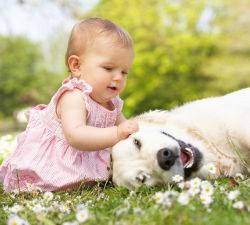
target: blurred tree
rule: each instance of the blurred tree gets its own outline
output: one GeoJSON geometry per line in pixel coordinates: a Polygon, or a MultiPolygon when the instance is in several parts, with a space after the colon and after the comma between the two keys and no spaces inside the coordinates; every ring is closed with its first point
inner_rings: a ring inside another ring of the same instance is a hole
{"type": "Polygon", "coordinates": [[[39,47],[23,37],[6,37],[0,36],[0,56],[1,54],[0,63],[0,97],[1,101],[0,108],[0,116],[11,116],[15,110],[41,102],[46,102],[49,96],[56,85],[57,81],[56,76],[42,67],[42,56],[40,52],[39,47]]]}
{"type": "Polygon", "coordinates": [[[193,0],[187,1],[143,0],[129,0],[125,1],[113,0],[101,0],[95,8],[84,17],[94,16],[107,18],[122,26],[130,33],[134,40],[136,57],[134,65],[128,79],[128,85],[123,95],[126,100],[125,115],[130,116],[149,109],[159,108],[164,109],[200,97],[206,96],[208,84],[211,78],[207,77],[199,71],[206,58],[214,53],[213,36],[200,30],[197,25],[199,21],[201,14],[206,6],[205,1],[197,1],[193,0]]]}
{"type": "Polygon", "coordinates": [[[217,47],[216,54],[208,60],[206,67],[203,67],[203,71],[209,76],[214,78],[214,81],[210,83],[211,92],[220,94],[250,86],[250,15],[250,0],[221,0],[216,3],[221,9],[217,14],[215,23],[217,32],[219,35],[215,43],[217,47]]]}
{"type": "MultiPolygon", "coordinates": [[[[246,0],[209,0],[186,0],[182,1],[172,0],[100,0],[96,6],[89,12],[84,14],[79,9],[80,0],[60,0],[56,1],[62,9],[70,13],[77,19],[96,16],[107,18],[127,29],[135,41],[135,62],[128,79],[128,86],[122,96],[125,100],[125,115],[130,116],[146,110],[156,108],[167,109],[187,101],[211,95],[220,94],[250,85],[250,67],[249,60],[250,44],[249,13],[250,3],[246,0]],[[212,14],[212,20],[207,24],[200,25],[201,19],[209,9],[212,14]]],[[[15,102],[1,104],[0,110],[6,115],[11,113],[12,109],[36,102],[47,102],[49,96],[58,84],[64,74],[58,75],[58,70],[48,72],[48,65],[42,65],[40,51],[36,46],[28,42],[24,46],[17,44],[16,52],[8,50],[4,51],[7,42],[10,48],[10,40],[0,40],[0,53],[5,56],[0,59],[0,97],[10,98],[14,95],[15,102]],[[23,81],[30,74],[29,81],[24,85],[20,82],[20,91],[17,84],[9,85],[12,94],[2,88],[2,81],[6,74],[19,83],[19,79],[23,81]],[[17,74],[20,69],[22,75],[17,79],[17,74]],[[17,61],[17,66],[11,63],[17,61]],[[37,82],[31,81],[35,77],[37,82]],[[9,57],[15,59],[8,61],[9,57]]],[[[61,42],[54,41],[60,47],[61,42]]],[[[22,3],[28,4],[27,0],[22,3]]]]}

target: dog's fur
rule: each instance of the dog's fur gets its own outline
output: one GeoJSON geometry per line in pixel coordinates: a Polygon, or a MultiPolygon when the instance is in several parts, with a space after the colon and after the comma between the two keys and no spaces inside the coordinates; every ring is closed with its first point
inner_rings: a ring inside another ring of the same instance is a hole
{"type": "Polygon", "coordinates": [[[216,172],[215,177],[224,176],[234,176],[238,173],[249,174],[250,152],[250,87],[221,97],[216,97],[199,100],[186,104],[170,111],[151,111],[134,118],[138,121],[140,129],[128,138],[117,143],[112,149],[113,169],[113,180],[117,185],[131,188],[140,186],[143,183],[149,186],[171,182],[173,176],[177,174],[184,176],[187,169],[184,168],[180,158],[180,147],[177,141],[163,133],[165,132],[175,138],[193,146],[200,152],[196,168],[190,168],[188,175],[204,178],[210,175],[206,165],[212,163],[216,166],[216,172]],[[162,169],[159,165],[157,158],[157,154],[161,148],[169,149],[179,156],[174,164],[168,169],[162,169]]]}

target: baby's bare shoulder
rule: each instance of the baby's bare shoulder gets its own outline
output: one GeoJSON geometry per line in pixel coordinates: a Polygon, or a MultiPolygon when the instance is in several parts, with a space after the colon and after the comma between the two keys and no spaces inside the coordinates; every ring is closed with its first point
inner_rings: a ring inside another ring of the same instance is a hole
{"type": "Polygon", "coordinates": [[[77,110],[76,109],[83,111],[85,108],[84,99],[82,95],[82,93],[79,89],[75,89],[71,91],[67,91],[64,93],[62,95],[58,101],[57,107],[56,111],[59,118],[62,112],[63,111],[77,110]]]}

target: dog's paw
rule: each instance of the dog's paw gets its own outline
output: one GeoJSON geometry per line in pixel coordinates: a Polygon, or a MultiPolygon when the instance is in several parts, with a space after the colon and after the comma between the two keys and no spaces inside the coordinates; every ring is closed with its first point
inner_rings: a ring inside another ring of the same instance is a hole
{"type": "Polygon", "coordinates": [[[135,179],[137,180],[135,181],[139,181],[138,182],[143,184],[148,180],[146,179],[150,179],[150,175],[147,173],[142,171],[138,173],[135,179]]]}

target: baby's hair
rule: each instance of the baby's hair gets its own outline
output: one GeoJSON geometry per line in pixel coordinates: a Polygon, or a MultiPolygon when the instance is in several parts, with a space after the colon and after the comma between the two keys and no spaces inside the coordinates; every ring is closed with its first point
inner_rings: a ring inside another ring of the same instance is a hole
{"type": "Polygon", "coordinates": [[[67,50],[65,56],[65,63],[68,68],[68,58],[72,55],[78,55],[83,54],[90,45],[94,42],[96,38],[106,36],[111,38],[113,42],[119,44],[123,47],[133,48],[133,43],[132,39],[128,33],[120,27],[115,24],[107,19],[95,18],[90,18],[81,21],[74,25],[69,39],[68,44],[67,50]]]}

